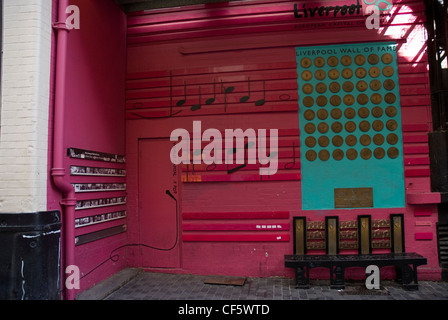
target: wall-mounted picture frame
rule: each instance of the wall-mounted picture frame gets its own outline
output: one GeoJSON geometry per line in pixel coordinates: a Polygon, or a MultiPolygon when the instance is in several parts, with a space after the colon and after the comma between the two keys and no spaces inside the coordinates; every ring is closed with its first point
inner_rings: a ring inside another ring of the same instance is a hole
{"type": "Polygon", "coordinates": [[[106,176],[121,177],[125,177],[126,175],[126,169],[108,168],[97,167],[81,166],[76,166],[74,165],[70,167],[70,175],[77,176],[106,176]]]}
{"type": "Polygon", "coordinates": [[[115,220],[126,218],[127,214],[125,210],[121,211],[118,211],[101,214],[94,215],[75,219],[75,228],[77,228],[89,226],[96,224],[108,222],[115,220]]]}
{"type": "Polygon", "coordinates": [[[127,197],[123,196],[122,197],[100,198],[96,199],[78,200],[76,205],[75,210],[80,210],[91,209],[109,206],[123,205],[126,204],[126,198],[127,197]]]}
{"type": "Polygon", "coordinates": [[[101,192],[118,191],[122,191],[126,190],[126,184],[124,183],[74,183],[72,184],[74,188],[76,193],[93,192],[101,192]]]}

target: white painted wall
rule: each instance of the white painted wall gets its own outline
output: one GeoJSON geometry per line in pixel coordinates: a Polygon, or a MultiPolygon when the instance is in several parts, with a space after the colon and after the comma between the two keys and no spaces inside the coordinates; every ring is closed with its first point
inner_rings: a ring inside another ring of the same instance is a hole
{"type": "Polygon", "coordinates": [[[4,0],[3,56],[2,77],[1,81],[2,91],[0,115],[1,126],[0,131],[0,212],[30,212],[46,210],[47,206],[47,181],[48,131],[50,88],[52,1],[48,0],[4,0]]]}

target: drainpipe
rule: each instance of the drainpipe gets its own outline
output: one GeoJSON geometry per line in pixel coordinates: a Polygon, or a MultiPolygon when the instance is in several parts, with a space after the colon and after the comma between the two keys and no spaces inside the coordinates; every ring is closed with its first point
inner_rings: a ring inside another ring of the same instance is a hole
{"type": "MultiPolygon", "coordinates": [[[[64,123],[65,101],[66,75],[67,45],[68,34],[69,30],[66,24],[66,9],[68,6],[68,0],[59,0],[57,21],[53,25],[57,37],[56,60],[54,115],[53,146],[53,166],[51,170],[51,174],[54,184],[61,193],[62,197],[61,204],[63,213],[62,218],[63,225],[62,229],[63,233],[63,252],[62,256],[64,257],[63,270],[64,275],[67,266],[74,265],[75,233],[75,208],[76,202],[74,189],[72,185],[67,181],[64,166],[64,123]]],[[[75,294],[74,289],[68,289],[63,281],[62,286],[65,300],[74,300],[75,294]]]]}

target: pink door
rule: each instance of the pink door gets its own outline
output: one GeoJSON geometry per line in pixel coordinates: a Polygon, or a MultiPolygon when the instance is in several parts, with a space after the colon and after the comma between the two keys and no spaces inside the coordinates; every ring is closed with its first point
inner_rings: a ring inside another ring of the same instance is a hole
{"type": "Polygon", "coordinates": [[[172,164],[170,158],[170,151],[173,143],[166,139],[143,139],[139,141],[139,207],[140,243],[146,245],[140,247],[143,267],[166,268],[176,268],[180,267],[180,205],[178,189],[180,185],[180,167],[172,164]]]}

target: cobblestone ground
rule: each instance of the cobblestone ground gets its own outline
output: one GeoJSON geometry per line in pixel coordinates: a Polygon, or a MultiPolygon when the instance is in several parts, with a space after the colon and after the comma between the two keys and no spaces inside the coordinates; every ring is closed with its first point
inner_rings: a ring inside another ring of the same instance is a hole
{"type": "Polygon", "coordinates": [[[141,272],[129,282],[105,298],[105,300],[448,300],[448,282],[419,281],[419,291],[406,291],[397,283],[393,281],[381,281],[381,290],[367,290],[362,281],[347,281],[345,290],[338,290],[330,289],[328,280],[311,280],[311,289],[295,289],[294,279],[282,278],[247,278],[244,286],[219,285],[203,284],[208,276],[168,274],[141,272]]]}

